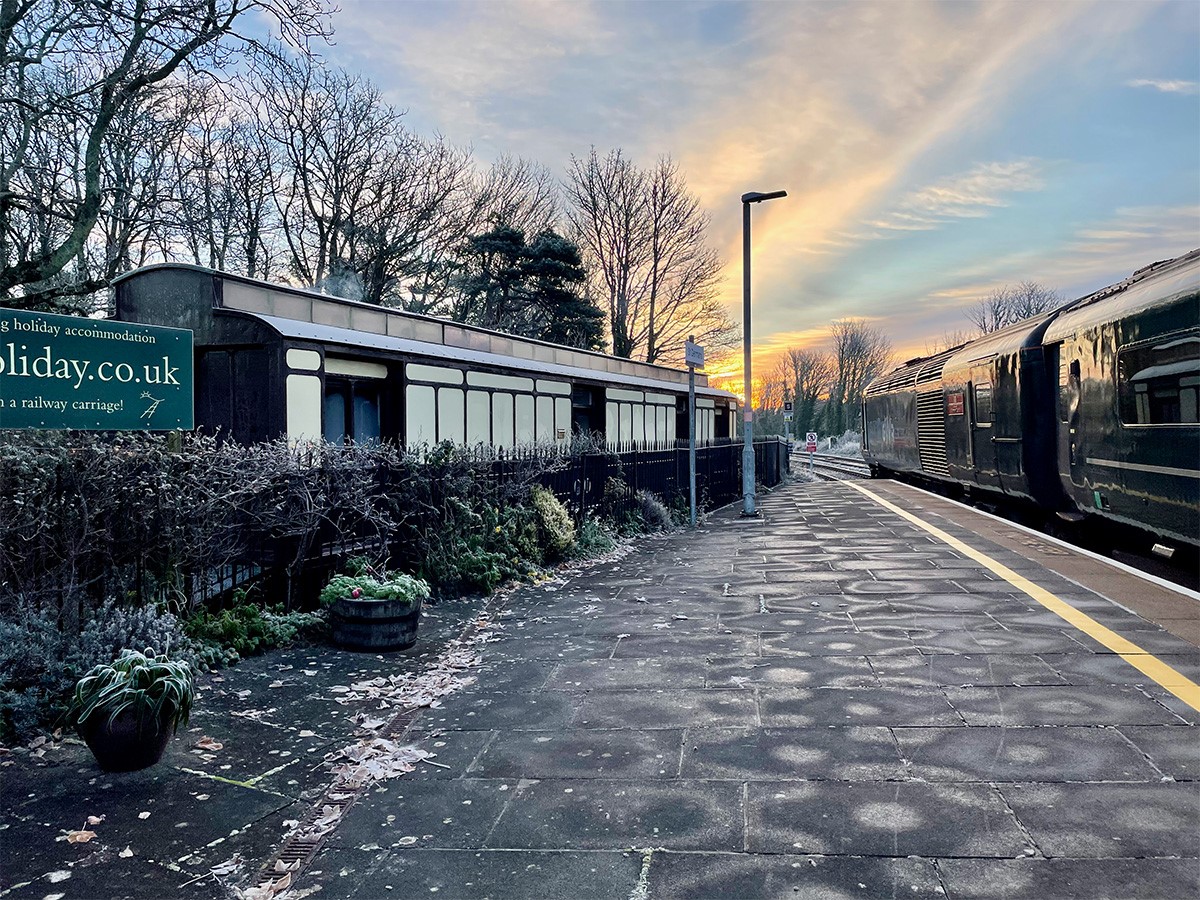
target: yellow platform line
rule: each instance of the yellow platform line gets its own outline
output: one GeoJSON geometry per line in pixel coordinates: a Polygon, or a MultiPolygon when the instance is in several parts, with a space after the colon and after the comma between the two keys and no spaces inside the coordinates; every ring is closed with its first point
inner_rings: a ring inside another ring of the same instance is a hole
{"type": "Polygon", "coordinates": [[[994,573],[1073,626],[1098,642],[1196,710],[1200,712],[1200,686],[1164,662],[1059,598],[1049,591],[1035,584],[1006,566],[911,513],[851,481],[843,482],[885,508],[917,526],[994,573]]]}

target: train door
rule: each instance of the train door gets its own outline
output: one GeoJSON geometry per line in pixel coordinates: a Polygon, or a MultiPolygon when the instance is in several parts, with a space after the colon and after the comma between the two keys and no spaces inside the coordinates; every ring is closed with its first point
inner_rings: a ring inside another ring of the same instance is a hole
{"type": "Polygon", "coordinates": [[[1080,445],[1081,365],[1079,359],[1069,359],[1069,354],[1062,356],[1060,348],[1058,409],[1059,415],[1059,450],[1060,472],[1069,478],[1071,483],[1077,487],[1083,487],[1083,460],[1080,445]]]}
{"type": "Polygon", "coordinates": [[[989,361],[972,365],[970,370],[969,395],[970,423],[970,441],[975,467],[976,479],[981,486],[1001,487],[996,457],[996,446],[994,440],[994,418],[993,395],[995,379],[994,361],[989,361]]]}
{"type": "Polygon", "coordinates": [[[991,440],[1001,487],[1009,494],[1028,494],[1029,490],[1022,462],[1022,447],[1025,440],[1020,379],[1020,355],[1014,352],[998,356],[992,366],[994,377],[991,401],[993,424],[991,440]]]}

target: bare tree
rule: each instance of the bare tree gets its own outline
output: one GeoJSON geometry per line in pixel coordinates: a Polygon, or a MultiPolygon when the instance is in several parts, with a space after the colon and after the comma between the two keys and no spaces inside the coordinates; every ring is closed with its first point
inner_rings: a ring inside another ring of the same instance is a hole
{"type": "Polygon", "coordinates": [[[982,334],[988,334],[1035,315],[1053,309],[1065,301],[1057,291],[1030,281],[1025,281],[1015,286],[1009,285],[994,291],[964,313],[982,334]]]}
{"type": "Polygon", "coordinates": [[[978,336],[978,333],[974,333],[965,329],[946,330],[940,338],[925,341],[925,355],[932,356],[963,345],[978,336]]]}
{"type": "Polygon", "coordinates": [[[883,330],[860,319],[844,319],[832,322],[830,327],[834,377],[825,413],[827,426],[831,434],[838,435],[858,426],[861,415],[860,407],[864,391],[871,380],[886,369],[892,357],[892,343],[883,330]]]}
{"type": "Polygon", "coordinates": [[[775,377],[787,385],[787,399],[793,402],[793,433],[801,435],[806,432],[819,430],[821,400],[830,393],[834,380],[834,364],[828,353],[820,350],[789,348],[777,362],[775,377]]]}
{"type": "Polygon", "coordinates": [[[586,158],[571,157],[566,188],[573,239],[583,248],[595,290],[607,312],[614,355],[654,362],[681,357],[684,338],[690,334],[717,350],[736,339],[736,329],[716,294],[720,267],[718,255],[704,243],[709,219],[687,187],[677,165],[667,156],[648,171],[641,170],[616,149],[601,159],[594,148],[586,158]]]}
{"type": "Polygon", "coordinates": [[[535,235],[557,227],[560,217],[558,184],[549,170],[539,163],[519,157],[503,155],[493,163],[480,181],[473,228],[480,231],[489,226],[507,226],[521,231],[527,235],[535,235]]]}
{"type": "Polygon", "coordinates": [[[403,126],[403,113],[384,102],[377,87],[362,78],[323,67],[306,57],[277,68],[263,86],[263,132],[275,155],[276,183],[273,195],[293,277],[314,288],[377,303],[397,302],[406,278],[421,277],[425,245],[444,243],[447,230],[454,241],[462,234],[461,213],[471,207],[469,155],[439,138],[424,141],[403,126]]]}
{"type": "Polygon", "coordinates": [[[110,184],[106,179],[105,153],[132,111],[145,108],[147,94],[179,73],[220,70],[235,52],[257,46],[236,33],[236,24],[252,10],[273,16],[286,36],[297,42],[326,33],[327,11],[315,0],[50,0],[0,0],[0,297],[25,307],[56,303],[57,298],[96,290],[96,277],[73,273],[102,214],[110,184]],[[68,160],[76,163],[69,169],[45,167],[68,160]]]}
{"type": "Polygon", "coordinates": [[[173,242],[163,255],[177,255],[180,243],[195,264],[265,279],[275,274],[279,227],[272,199],[276,177],[270,149],[265,143],[247,84],[238,81],[231,84],[193,79],[184,88],[184,96],[179,103],[179,115],[185,125],[173,155],[173,180],[177,196],[169,221],[173,242]]]}

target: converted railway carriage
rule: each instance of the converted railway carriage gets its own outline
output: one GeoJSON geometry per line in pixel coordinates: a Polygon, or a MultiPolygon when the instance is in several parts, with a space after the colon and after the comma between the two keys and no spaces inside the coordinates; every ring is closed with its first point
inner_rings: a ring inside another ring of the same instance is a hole
{"type": "MultiPolygon", "coordinates": [[[[137,269],[116,281],[116,318],[123,321],[191,329],[195,348],[195,420],[200,429],[225,433],[246,444],[276,438],[369,441],[391,438],[411,446],[448,441],[462,445],[487,444],[503,450],[534,443],[565,444],[573,433],[600,433],[611,449],[666,449],[687,436],[687,372],[518,337],[187,265],[165,264],[137,269]]],[[[706,376],[697,375],[697,444],[734,437],[736,400],[732,394],[708,387],[706,376]]]]}
{"type": "Polygon", "coordinates": [[[864,402],[864,455],[874,471],[917,475],[959,487],[1037,505],[1068,519],[1088,518],[1132,526],[1174,543],[1200,544],[1200,254],[1199,249],[1176,259],[1148,266],[1122,282],[1005,329],[934,356],[911,360],[869,385],[864,402]]]}

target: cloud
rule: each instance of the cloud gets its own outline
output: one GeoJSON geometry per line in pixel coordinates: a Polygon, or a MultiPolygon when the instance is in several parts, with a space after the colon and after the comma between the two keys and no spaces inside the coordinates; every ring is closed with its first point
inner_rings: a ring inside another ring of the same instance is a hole
{"type": "Polygon", "coordinates": [[[1139,79],[1135,79],[1125,82],[1126,86],[1138,88],[1143,87],[1149,87],[1164,93],[1193,94],[1200,93],[1200,86],[1197,82],[1181,80],[1139,79]]]}

